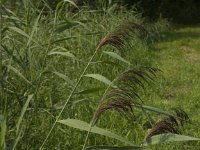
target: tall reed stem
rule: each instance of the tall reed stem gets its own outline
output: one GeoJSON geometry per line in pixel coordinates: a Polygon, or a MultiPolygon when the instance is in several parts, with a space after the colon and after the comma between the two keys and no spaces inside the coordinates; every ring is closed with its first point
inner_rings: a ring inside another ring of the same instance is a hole
{"type": "MultiPolygon", "coordinates": [[[[89,129],[86,136],[84,144],[82,150],[84,150],[86,146],[89,136],[89,135],[91,131],[93,126],[94,126],[95,117],[96,111],[97,113],[98,108],[97,108],[94,114],[93,113],[93,117],[90,123],[89,129]]],[[[104,93],[100,101],[98,106],[99,107],[105,96],[108,91],[113,83],[117,80],[119,76],[117,76],[111,83],[107,88],[104,93]]]]}
{"type": "Polygon", "coordinates": [[[56,124],[59,119],[65,108],[69,102],[71,98],[76,90],[82,79],[89,66],[92,61],[98,50],[98,48],[97,48],[94,53],[92,57],[90,59],[83,71],[79,77],[79,78],[71,92],[68,98],[62,108],[56,119],[51,128],[45,139],[42,144],[40,148],[40,150],[42,150],[42,149],[47,141],[52,132],[55,127],[56,124]]]}

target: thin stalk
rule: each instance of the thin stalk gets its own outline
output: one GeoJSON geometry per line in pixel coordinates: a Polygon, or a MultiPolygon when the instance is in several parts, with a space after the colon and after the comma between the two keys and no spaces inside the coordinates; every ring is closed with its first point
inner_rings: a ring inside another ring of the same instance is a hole
{"type": "Polygon", "coordinates": [[[40,150],[42,150],[43,147],[47,140],[51,134],[53,130],[54,129],[56,124],[59,119],[65,108],[69,102],[71,98],[75,92],[83,77],[88,68],[92,61],[98,50],[99,49],[96,49],[93,55],[90,59],[85,68],[81,74],[77,82],[76,83],[76,84],[72,90],[68,98],[62,108],[60,112],[52,126],[52,127],[47,135],[40,148],[40,150]]]}
{"type": "MultiPolygon", "coordinates": [[[[88,142],[89,135],[93,126],[94,126],[95,117],[96,111],[97,113],[98,108],[97,108],[94,114],[93,113],[93,117],[90,123],[89,129],[86,136],[84,144],[82,150],[84,150],[86,146],[87,140],[88,142]]],[[[104,93],[100,101],[98,106],[99,107],[105,96],[108,91],[113,83],[117,80],[119,76],[117,76],[111,83],[107,88],[104,93]]]]}
{"type": "MultiPolygon", "coordinates": [[[[3,53],[1,50],[0,55],[0,61],[1,59],[0,66],[0,71],[1,69],[0,76],[0,98],[2,101],[0,106],[0,110],[4,110],[2,109],[3,107],[3,92],[4,94],[3,90],[4,86],[3,83],[4,85],[3,80],[3,53]]],[[[0,41],[2,41],[2,35],[0,35],[0,41]]],[[[1,22],[0,25],[1,27],[1,22]]],[[[2,19],[1,17],[0,19],[2,19]]],[[[0,113],[2,113],[1,111],[0,113]]]]}
{"type": "MultiPolygon", "coordinates": [[[[94,126],[94,122],[96,111],[97,113],[98,108],[97,108],[90,123],[89,129],[86,136],[84,144],[82,150],[84,150],[86,146],[87,140],[88,142],[89,135],[93,126],[94,126]]],[[[105,96],[105,95],[109,89],[114,80],[113,80],[111,84],[108,86],[103,95],[102,99],[101,99],[99,104],[98,106],[99,108],[100,104],[104,98],[105,96]]]]}
{"type": "Polygon", "coordinates": [[[152,128],[153,126],[153,124],[152,119],[149,115],[145,110],[145,109],[141,107],[141,108],[143,112],[147,118],[151,126],[152,128]]]}
{"type": "MultiPolygon", "coordinates": [[[[37,94],[39,88],[42,75],[44,72],[45,65],[48,54],[48,51],[51,45],[51,41],[53,36],[53,33],[55,26],[57,18],[57,13],[56,15],[55,13],[54,20],[52,31],[50,34],[49,40],[47,46],[45,53],[45,54],[42,64],[41,71],[36,80],[37,84],[38,83],[35,89],[35,91],[34,95],[38,95],[37,94]]],[[[44,8],[43,8],[41,12],[39,13],[43,13],[42,12],[44,8]]],[[[43,47],[45,45],[39,45],[43,47]]]]}

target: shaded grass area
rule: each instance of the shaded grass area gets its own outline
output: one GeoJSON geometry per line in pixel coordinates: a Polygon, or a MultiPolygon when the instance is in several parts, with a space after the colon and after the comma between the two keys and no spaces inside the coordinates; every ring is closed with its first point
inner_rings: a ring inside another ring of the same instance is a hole
{"type": "MultiPolygon", "coordinates": [[[[158,82],[155,95],[151,98],[153,103],[162,108],[177,107],[183,108],[189,115],[191,120],[191,124],[187,125],[184,129],[184,133],[188,135],[192,135],[199,138],[199,132],[200,120],[199,122],[200,114],[200,91],[200,55],[200,27],[179,27],[170,32],[167,33],[165,38],[161,42],[157,43],[155,47],[155,51],[152,51],[153,55],[155,59],[155,64],[163,71],[163,75],[162,79],[158,82]]],[[[162,149],[175,149],[199,149],[200,143],[189,142],[189,143],[174,144],[170,144],[170,146],[164,145],[162,149]]]]}

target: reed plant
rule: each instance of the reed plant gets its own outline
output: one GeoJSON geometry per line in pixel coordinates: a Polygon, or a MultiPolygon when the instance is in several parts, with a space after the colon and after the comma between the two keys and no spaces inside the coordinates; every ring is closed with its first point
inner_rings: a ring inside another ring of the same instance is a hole
{"type": "Polygon", "coordinates": [[[158,35],[162,24],[156,25],[145,23],[145,19],[141,18],[141,14],[133,10],[128,12],[123,10],[117,11],[112,6],[106,7],[102,10],[92,10],[87,7],[80,8],[72,1],[61,1],[54,10],[44,1],[34,3],[33,1],[25,0],[16,4],[16,9],[9,8],[1,3],[1,70],[0,74],[1,96],[1,103],[0,122],[1,126],[0,139],[0,149],[7,149],[103,149],[107,148],[114,149],[123,149],[119,146],[126,146],[126,149],[147,148],[153,143],[158,145],[160,136],[166,136],[161,133],[167,133],[166,141],[178,141],[197,140],[199,139],[181,135],[178,128],[189,119],[183,109],[175,109],[172,111],[166,111],[152,106],[146,105],[146,91],[150,90],[152,86],[156,86],[156,82],[162,71],[153,65],[149,48],[155,43],[154,37],[158,35]],[[159,117],[154,117],[153,112],[164,115],[164,120],[155,124],[159,117]],[[76,7],[76,12],[65,10],[70,7],[76,7]],[[150,132],[145,136],[145,131],[150,128],[150,132]],[[84,132],[74,129],[75,128],[86,131],[84,132]],[[119,115],[114,113],[119,111],[119,115]],[[146,142],[141,142],[144,138],[146,142]],[[87,147],[92,145],[96,145],[88,148],[87,147]],[[102,146],[103,144],[111,146],[102,146]]]}

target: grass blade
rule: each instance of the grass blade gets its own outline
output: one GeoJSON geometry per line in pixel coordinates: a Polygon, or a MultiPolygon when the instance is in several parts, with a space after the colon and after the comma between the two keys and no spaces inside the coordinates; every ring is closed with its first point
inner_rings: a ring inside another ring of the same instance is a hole
{"type": "Polygon", "coordinates": [[[32,95],[28,95],[28,97],[26,101],[26,102],[23,107],[19,118],[16,126],[17,130],[17,134],[18,133],[20,125],[22,121],[24,115],[26,111],[29,104],[29,103],[33,97],[33,93],[32,95]]]}
{"type": "Polygon", "coordinates": [[[21,71],[19,71],[15,68],[9,65],[9,66],[6,67],[8,68],[18,75],[20,77],[26,81],[27,83],[31,85],[31,82],[22,75],[23,74],[19,72],[21,71]]]}
{"type": "Polygon", "coordinates": [[[130,62],[126,60],[116,53],[107,51],[104,51],[102,52],[116,59],[121,61],[130,65],[130,62]]]}
{"type": "Polygon", "coordinates": [[[87,75],[83,75],[87,77],[93,78],[102,82],[106,84],[115,88],[118,88],[114,85],[113,84],[110,80],[103,76],[99,74],[85,74],[87,75]]]}
{"type": "Polygon", "coordinates": [[[77,23],[69,22],[71,21],[67,21],[59,24],[58,25],[55,30],[54,32],[56,33],[60,33],[68,29],[70,29],[78,25],[77,23]]]}
{"type": "Polygon", "coordinates": [[[80,91],[75,94],[89,94],[98,92],[104,89],[103,87],[95,87],[97,88],[92,88],[80,91]]]}
{"type": "Polygon", "coordinates": [[[158,144],[162,143],[171,142],[177,142],[192,141],[200,141],[200,139],[198,138],[188,136],[176,134],[170,133],[166,133],[168,134],[161,134],[150,137],[152,138],[147,138],[145,142],[142,144],[145,146],[158,144]]]}
{"type": "Polygon", "coordinates": [[[52,72],[64,80],[71,85],[74,86],[74,82],[73,81],[69,79],[69,77],[63,74],[56,71],[54,72],[52,72]]]}
{"type": "Polygon", "coordinates": [[[170,113],[159,108],[154,107],[145,105],[139,105],[133,104],[133,106],[142,108],[143,109],[154,112],[168,116],[174,116],[174,115],[170,113]]]}
{"type": "Polygon", "coordinates": [[[42,9],[40,13],[38,16],[35,21],[31,34],[29,37],[29,39],[27,43],[27,47],[29,45],[32,40],[35,30],[36,31],[39,20],[41,15],[43,11],[42,9]]]}
{"type": "Polygon", "coordinates": [[[14,27],[10,27],[8,28],[20,34],[25,37],[29,38],[30,36],[22,30],[20,28],[14,27]]]}
{"type": "MultiPolygon", "coordinates": [[[[31,39],[33,38],[31,37],[25,32],[19,28],[15,27],[10,27],[8,28],[14,31],[27,38],[37,44],[38,44],[35,40],[31,39]]],[[[27,44],[28,46],[28,43],[27,44]]]]}
{"type": "Polygon", "coordinates": [[[145,149],[140,147],[134,146],[127,146],[121,147],[107,146],[92,146],[85,149],[86,150],[147,150],[145,149]]]}
{"type": "Polygon", "coordinates": [[[85,27],[84,23],[76,21],[67,21],[63,22],[59,24],[58,25],[55,30],[54,32],[56,33],[60,33],[68,29],[70,29],[79,25],[83,26],[84,27],[85,27]]]}
{"type": "MultiPolygon", "coordinates": [[[[131,142],[127,140],[127,139],[116,134],[101,128],[94,126],[93,128],[92,126],[91,132],[94,133],[109,137],[115,139],[119,140],[119,141],[123,142],[132,146],[136,146],[131,142]]],[[[75,119],[65,119],[67,120],[63,120],[57,121],[60,123],[74,128],[86,131],[89,131],[90,129],[90,124],[87,123],[83,121],[75,119]]]]}
{"type": "Polygon", "coordinates": [[[5,139],[7,127],[6,124],[6,120],[3,116],[2,118],[0,114],[1,119],[0,117],[0,121],[1,126],[0,137],[0,149],[4,150],[2,149],[4,149],[5,139]]]}
{"type": "Polygon", "coordinates": [[[75,4],[76,3],[70,0],[63,0],[64,2],[68,2],[69,3],[75,7],[77,8],[79,7],[75,4]]]}
{"type": "Polygon", "coordinates": [[[47,54],[49,55],[60,55],[72,58],[72,59],[77,60],[77,59],[72,53],[68,52],[62,52],[56,51],[52,51],[47,54]]]}

